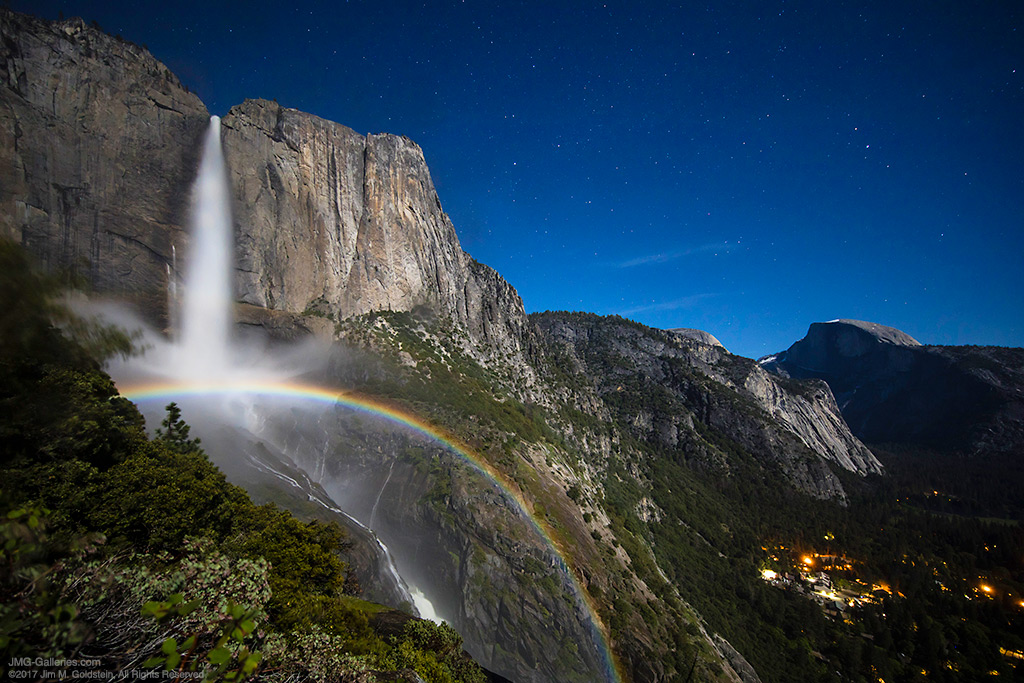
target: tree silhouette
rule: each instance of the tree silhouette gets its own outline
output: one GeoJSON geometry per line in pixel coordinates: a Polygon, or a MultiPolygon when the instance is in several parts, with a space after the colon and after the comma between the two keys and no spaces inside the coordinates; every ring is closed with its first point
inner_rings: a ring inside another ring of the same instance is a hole
{"type": "Polygon", "coordinates": [[[176,402],[171,402],[166,407],[167,415],[161,423],[161,428],[156,429],[156,439],[164,443],[169,447],[180,453],[203,453],[200,445],[201,441],[199,438],[189,439],[190,427],[181,417],[181,411],[176,402]]]}

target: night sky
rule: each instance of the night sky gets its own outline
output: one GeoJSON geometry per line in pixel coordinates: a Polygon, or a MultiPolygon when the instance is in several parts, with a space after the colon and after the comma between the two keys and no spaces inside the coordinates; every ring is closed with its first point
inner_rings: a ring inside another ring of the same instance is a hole
{"type": "Polygon", "coordinates": [[[11,8],[50,18],[81,16],[152,50],[218,115],[248,97],[262,97],[348,125],[358,131],[404,134],[421,144],[445,209],[470,255],[496,269],[519,290],[528,311],[567,309],[619,314],[656,327],[696,327],[714,333],[731,351],[754,358],[789,347],[815,321],[855,317],[897,327],[926,343],[1024,345],[1024,5],[1016,0],[957,2],[942,0],[670,3],[636,2],[387,2],[263,3],[163,3],[14,1],[11,8]]]}

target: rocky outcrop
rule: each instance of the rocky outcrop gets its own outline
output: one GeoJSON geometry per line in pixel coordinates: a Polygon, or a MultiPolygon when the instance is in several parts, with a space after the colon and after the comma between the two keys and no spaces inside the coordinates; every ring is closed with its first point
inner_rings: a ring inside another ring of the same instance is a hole
{"type": "Polygon", "coordinates": [[[739,390],[753,398],[769,414],[792,431],[811,450],[846,470],[860,474],[881,473],[882,466],[872,453],[852,434],[841,413],[827,384],[821,382],[798,385],[793,383],[785,384],[752,363],[740,361],[746,372],[742,385],[736,386],[739,390]]]}
{"type": "Polygon", "coordinates": [[[182,229],[187,220],[187,198],[198,161],[199,142],[209,119],[203,103],[181,85],[177,78],[145,49],[87,26],[81,19],[48,22],[0,9],[0,233],[25,245],[48,269],[68,271],[95,290],[122,295],[155,310],[162,310],[173,245],[186,241],[182,229]]]}
{"type": "Polygon", "coordinates": [[[731,644],[719,635],[715,633],[714,641],[724,659],[726,659],[737,673],[742,683],[761,683],[761,680],[753,668],[731,644]]]}
{"type": "Polygon", "coordinates": [[[836,467],[862,475],[883,471],[877,459],[848,429],[826,384],[784,381],[762,370],[754,361],[732,355],[723,349],[685,336],[654,329],[617,318],[600,318],[589,314],[549,314],[531,315],[554,362],[590,379],[605,406],[603,413],[627,424],[641,437],[684,452],[691,458],[711,466],[729,468],[728,459],[707,444],[700,427],[714,429],[745,448],[767,468],[780,469],[795,487],[818,497],[844,499],[844,490],[831,468],[836,467]]]}
{"type": "Polygon", "coordinates": [[[762,368],[784,377],[821,379],[828,383],[848,424],[857,436],[868,442],[920,444],[945,450],[1018,450],[1024,442],[1024,350],[978,347],[925,347],[911,337],[893,328],[858,321],[840,320],[811,325],[806,336],[787,350],[760,360],[762,368]]]}
{"type": "Polygon", "coordinates": [[[692,339],[707,345],[716,346],[726,349],[715,336],[705,331],[691,328],[674,328],[667,331],[685,338],[692,339]]]}
{"type": "Polygon", "coordinates": [[[438,615],[451,623],[463,636],[467,649],[484,667],[520,683],[605,681],[587,610],[569,582],[564,562],[525,517],[513,500],[492,481],[439,445],[376,422],[369,422],[339,411],[275,412],[267,415],[261,432],[279,451],[291,453],[301,471],[315,473],[315,482],[351,514],[373,527],[392,549],[403,577],[429,597],[438,615]]]}
{"type": "Polygon", "coordinates": [[[295,313],[309,312],[341,319],[377,310],[409,311],[427,307],[465,330],[474,347],[487,353],[521,355],[526,324],[522,302],[515,290],[493,270],[472,260],[461,248],[452,223],[442,209],[420,147],[407,138],[393,135],[361,135],[341,125],[264,100],[249,100],[233,108],[223,121],[225,153],[235,194],[234,219],[236,223],[239,297],[244,303],[295,313]]]}

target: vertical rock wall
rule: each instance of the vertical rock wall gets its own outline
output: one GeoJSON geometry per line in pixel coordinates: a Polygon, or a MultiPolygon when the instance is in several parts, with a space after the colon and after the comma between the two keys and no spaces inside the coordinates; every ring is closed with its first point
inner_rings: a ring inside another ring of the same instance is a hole
{"type": "Polygon", "coordinates": [[[143,48],[86,26],[80,19],[51,23],[0,9],[0,233],[22,243],[49,269],[70,271],[96,290],[119,294],[152,308],[162,309],[172,244],[184,241],[188,191],[198,163],[199,140],[208,123],[208,113],[201,101],[182,86],[176,77],[143,48]]]}
{"type": "Polygon", "coordinates": [[[245,303],[297,313],[306,312],[342,318],[378,310],[408,311],[425,306],[457,323],[486,354],[521,351],[527,327],[522,302],[515,290],[491,269],[475,262],[462,250],[451,221],[443,211],[420,148],[406,137],[390,135],[360,135],[341,125],[264,100],[248,100],[232,109],[223,121],[225,150],[236,198],[234,209],[237,240],[239,297],[245,303]]]}

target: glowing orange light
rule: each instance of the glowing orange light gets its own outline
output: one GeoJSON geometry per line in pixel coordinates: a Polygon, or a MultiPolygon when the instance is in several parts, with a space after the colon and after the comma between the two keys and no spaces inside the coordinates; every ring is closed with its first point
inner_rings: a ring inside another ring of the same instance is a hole
{"type": "Polygon", "coordinates": [[[814,561],[812,557],[808,556],[804,556],[802,559],[803,563],[807,565],[812,565],[814,561]]]}
{"type": "Polygon", "coordinates": [[[994,592],[992,587],[988,585],[982,584],[980,589],[986,593],[990,593],[994,592]]]}

